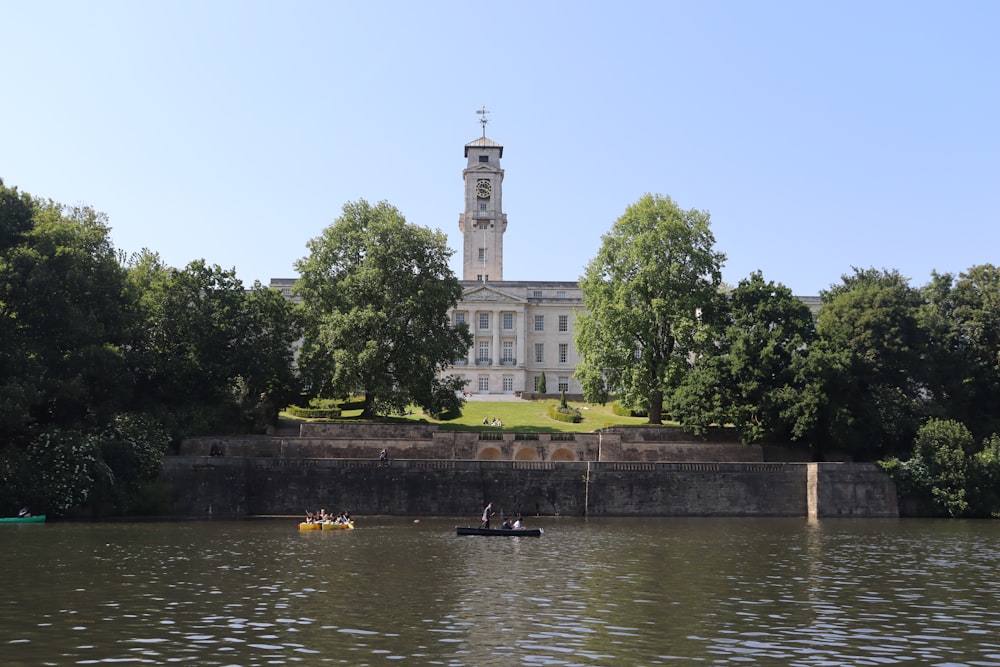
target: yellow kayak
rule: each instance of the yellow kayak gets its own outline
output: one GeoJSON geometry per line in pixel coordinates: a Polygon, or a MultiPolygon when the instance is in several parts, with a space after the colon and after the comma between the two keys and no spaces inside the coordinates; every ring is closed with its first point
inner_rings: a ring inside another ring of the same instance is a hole
{"type": "Polygon", "coordinates": [[[354,525],[353,520],[345,523],[329,522],[323,522],[321,525],[323,531],[330,530],[341,530],[345,529],[352,530],[354,529],[354,525]]]}
{"type": "Polygon", "coordinates": [[[299,522],[299,530],[322,530],[322,524],[313,522],[299,522]]]}

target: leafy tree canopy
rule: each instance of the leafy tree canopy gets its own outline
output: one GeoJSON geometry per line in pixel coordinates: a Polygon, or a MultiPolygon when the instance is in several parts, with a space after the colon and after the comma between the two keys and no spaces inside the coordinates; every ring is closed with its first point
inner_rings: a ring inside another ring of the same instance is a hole
{"type": "Polygon", "coordinates": [[[451,254],[444,234],[408,223],[400,212],[385,201],[373,205],[361,200],[345,204],[340,217],[307,245],[311,253],[295,264],[300,276],[294,290],[302,299],[306,330],[300,363],[315,392],[333,397],[359,392],[364,394],[362,417],[401,411],[412,401],[435,414],[460,409],[459,393],[465,381],[453,376],[441,378],[441,370],[466,353],[473,340],[466,326],[452,327],[447,312],[461,298],[462,288],[447,264],[451,254]]]}
{"type": "Polygon", "coordinates": [[[817,358],[812,361],[813,381],[825,382],[826,410],[812,435],[821,450],[839,449],[863,460],[873,460],[888,453],[908,450],[920,424],[927,415],[927,369],[924,361],[927,344],[926,332],[918,325],[918,314],[922,301],[920,291],[909,286],[908,281],[896,271],[855,269],[853,275],[844,275],[842,283],[821,294],[823,305],[817,320],[817,333],[823,344],[814,348],[817,358]]]}
{"type": "Polygon", "coordinates": [[[576,370],[587,400],[605,402],[610,388],[618,392],[623,406],[648,409],[650,423],[662,423],[663,398],[677,387],[688,372],[690,356],[712,342],[704,334],[700,319],[716,305],[725,255],[715,251],[708,212],[682,209],[669,197],[647,194],[630,206],[603,238],[598,255],[588,263],[580,285],[588,312],[578,315],[576,344],[582,359],[576,370]]]}
{"type": "Polygon", "coordinates": [[[800,399],[802,386],[794,377],[793,360],[804,352],[816,335],[811,311],[787,287],[764,281],[760,272],[756,272],[726,295],[718,312],[709,320],[715,345],[696,358],[691,369],[671,399],[670,409],[682,426],[696,433],[704,433],[710,425],[734,425],[745,443],[790,436],[785,413],[800,399]]]}

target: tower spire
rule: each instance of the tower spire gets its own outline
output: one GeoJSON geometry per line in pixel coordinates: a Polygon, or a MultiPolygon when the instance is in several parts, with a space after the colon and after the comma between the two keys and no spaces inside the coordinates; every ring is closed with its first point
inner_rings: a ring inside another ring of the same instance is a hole
{"type": "Polygon", "coordinates": [[[479,122],[481,123],[483,132],[483,138],[486,138],[486,124],[489,122],[486,116],[489,112],[486,108],[484,103],[482,108],[476,111],[477,115],[480,115],[481,117],[479,122]]]}

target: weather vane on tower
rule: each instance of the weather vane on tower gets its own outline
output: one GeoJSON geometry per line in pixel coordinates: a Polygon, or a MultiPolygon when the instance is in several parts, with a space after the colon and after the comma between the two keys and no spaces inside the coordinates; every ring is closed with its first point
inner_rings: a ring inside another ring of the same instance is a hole
{"type": "Polygon", "coordinates": [[[489,113],[486,108],[484,103],[481,109],[476,111],[477,115],[481,116],[480,122],[482,126],[483,130],[483,138],[486,138],[485,129],[486,131],[486,124],[489,122],[485,115],[489,113]]]}

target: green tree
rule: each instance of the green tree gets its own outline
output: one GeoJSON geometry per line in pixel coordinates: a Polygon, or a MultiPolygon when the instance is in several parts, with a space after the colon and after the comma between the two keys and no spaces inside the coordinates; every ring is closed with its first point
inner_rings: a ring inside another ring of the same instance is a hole
{"type": "Polygon", "coordinates": [[[969,473],[970,504],[978,516],[1000,517],[1000,435],[994,433],[984,440],[982,449],[974,454],[969,473]]]}
{"type": "Polygon", "coordinates": [[[249,402],[243,404],[244,413],[248,407],[252,412],[266,409],[267,415],[258,414],[254,420],[270,425],[276,420],[278,409],[295,401],[301,391],[301,383],[295,372],[294,343],[302,337],[301,322],[293,306],[280,292],[256,282],[245,294],[240,320],[241,339],[236,361],[238,370],[249,395],[249,402]]]}
{"type": "Polygon", "coordinates": [[[539,379],[538,389],[539,393],[543,394],[547,393],[547,385],[546,376],[543,370],[539,379]]]}
{"type": "Polygon", "coordinates": [[[952,420],[929,419],[919,430],[916,436],[911,457],[903,463],[892,457],[882,465],[896,480],[901,496],[912,496],[942,512],[954,517],[964,515],[970,510],[967,488],[969,479],[970,455],[974,442],[971,434],[963,424],[952,420]]]}
{"type": "Polygon", "coordinates": [[[715,251],[708,212],[680,209],[670,197],[647,194],[628,208],[604,237],[598,255],[588,263],[580,283],[587,312],[579,315],[576,342],[582,360],[575,371],[587,400],[606,403],[610,387],[619,393],[619,401],[627,407],[648,409],[650,424],[662,423],[664,397],[672,394],[690,370],[689,358],[712,343],[705,335],[699,319],[716,304],[725,255],[715,251]]]}
{"type": "Polygon", "coordinates": [[[12,249],[21,246],[33,225],[34,203],[28,195],[18,192],[16,188],[6,188],[0,179],[0,339],[4,349],[0,356],[0,443],[8,441],[23,430],[29,422],[31,406],[41,397],[40,389],[35,381],[38,377],[36,360],[29,353],[30,342],[20,321],[20,311],[25,307],[24,298],[17,284],[19,279],[10,263],[12,249]]]}
{"type": "Polygon", "coordinates": [[[161,468],[162,458],[170,442],[170,436],[160,424],[148,415],[136,414],[122,414],[116,416],[109,425],[94,438],[96,449],[95,455],[94,492],[90,503],[100,512],[105,504],[108,510],[120,514],[128,514],[140,500],[143,492],[156,479],[161,468]]]}
{"type": "Polygon", "coordinates": [[[1000,430],[1000,414],[994,407],[1000,403],[1000,289],[1000,268],[987,264],[973,267],[960,275],[957,281],[949,274],[932,274],[932,282],[922,289],[923,303],[920,312],[920,323],[930,339],[926,362],[929,374],[928,391],[933,397],[933,412],[943,418],[955,419],[967,425],[978,440],[1000,430]]]}
{"type": "Polygon", "coordinates": [[[198,259],[181,270],[166,266],[155,252],[144,251],[132,259],[129,266],[130,287],[136,295],[142,323],[130,354],[137,387],[135,409],[157,415],[176,439],[186,434],[251,429],[255,421],[254,411],[262,394],[268,394],[276,405],[298,393],[293,369],[292,346],[301,333],[291,306],[279,293],[256,284],[247,292],[234,272],[198,259]]]}
{"type": "Polygon", "coordinates": [[[128,399],[130,388],[123,351],[131,338],[131,305],[125,291],[125,275],[108,237],[107,217],[87,207],[66,208],[55,203],[36,200],[0,187],[4,248],[0,248],[0,331],[4,335],[0,367],[0,441],[23,443],[48,426],[93,428],[107,422],[128,399]]]}
{"type": "Polygon", "coordinates": [[[447,264],[452,253],[442,233],[407,223],[399,210],[384,201],[374,205],[361,200],[345,204],[340,217],[307,245],[311,253],[295,265],[301,276],[294,289],[301,296],[306,328],[301,363],[307,378],[325,378],[321,388],[333,397],[363,392],[363,417],[400,411],[413,402],[433,413],[459,412],[464,380],[454,376],[441,377],[443,369],[465,353],[473,340],[466,327],[452,327],[447,312],[460,299],[463,290],[447,264]]]}
{"type": "Polygon", "coordinates": [[[924,360],[927,347],[926,331],[920,327],[918,315],[922,300],[920,291],[912,288],[898,271],[855,270],[854,275],[843,276],[843,283],[820,294],[823,304],[817,319],[817,334],[822,344],[810,346],[808,353],[818,355],[806,364],[824,384],[817,392],[823,394],[825,414],[817,415],[812,436],[821,451],[840,450],[863,460],[874,460],[889,454],[908,451],[919,426],[927,416],[927,368],[924,360]]]}
{"type": "Polygon", "coordinates": [[[755,272],[727,295],[723,307],[716,315],[712,332],[715,344],[697,358],[670,401],[670,410],[682,426],[696,433],[704,433],[710,425],[734,424],[743,441],[748,443],[793,435],[783,413],[798,399],[802,385],[795,381],[793,362],[815,338],[815,328],[810,310],[784,286],[764,281],[760,272],[755,272]]]}

